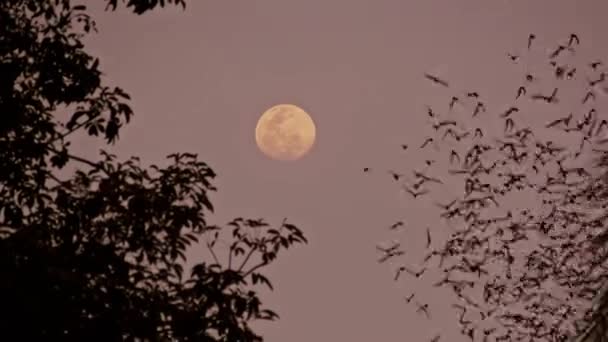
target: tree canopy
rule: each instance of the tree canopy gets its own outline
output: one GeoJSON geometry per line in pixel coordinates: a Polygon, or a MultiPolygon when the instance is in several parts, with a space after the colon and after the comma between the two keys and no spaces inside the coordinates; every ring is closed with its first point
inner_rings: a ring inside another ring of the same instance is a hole
{"type": "MultiPolygon", "coordinates": [[[[124,0],[121,2],[126,3],[126,7],[131,9],[135,13],[140,15],[159,6],[163,7],[168,4],[171,5],[178,5],[185,9],[186,4],[185,0],[124,0]]],[[[116,10],[119,4],[118,0],[106,0],[107,4],[106,9],[116,10]]]]}
{"type": "MultiPolygon", "coordinates": [[[[81,39],[95,30],[95,24],[82,5],[73,6],[69,0],[10,0],[0,2],[0,154],[0,328],[4,337],[17,340],[108,341],[254,341],[262,339],[249,325],[253,319],[277,319],[276,313],[263,307],[253,285],[273,286],[261,272],[281,251],[307,240],[298,228],[284,220],[275,229],[262,219],[236,218],[225,227],[207,224],[206,215],[214,209],[208,194],[216,190],[212,184],[216,173],[193,153],[169,154],[166,165],[143,166],[137,156],[123,161],[104,151],[95,158],[75,155],[71,150],[69,138],[74,132],[85,131],[91,139],[104,139],[107,144],[116,144],[121,130],[134,115],[128,103],[130,98],[125,90],[101,83],[100,59],[87,53],[81,39]],[[195,263],[191,270],[183,270],[187,247],[201,244],[211,251],[212,258],[195,263]],[[216,242],[224,239],[227,245],[227,260],[218,259],[216,242]],[[77,170],[67,178],[58,172],[70,164],[77,170]],[[61,121],[56,114],[61,109],[72,113],[67,121],[61,121]]],[[[126,5],[138,14],[168,4],[185,5],[184,1],[129,0],[126,5]]],[[[108,0],[108,7],[115,10],[118,0],[108,0]]]]}

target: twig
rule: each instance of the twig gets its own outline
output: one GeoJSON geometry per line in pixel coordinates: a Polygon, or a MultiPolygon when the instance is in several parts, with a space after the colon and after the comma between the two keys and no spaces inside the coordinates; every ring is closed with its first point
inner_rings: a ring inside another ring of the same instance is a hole
{"type": "Polygon", "coordinates": [[[64,139],[69,135],[81,128],[92,121],[98,118],[98,116],[93,116],[83,122],[74,126],[73,128],[62,134],[57,138],[49,142],[51,143],[55,142],[59,140],[64,139]]]}
{"type": "Polygon", "coordinates": [[[50,172],[47,173],[49,177],[50,178],[57,182],[59,185],[64,186],[66,185],[63,183],[70,183],[67,181],[63,181],[58,178],[50,172]]]}
{"type": "Polygon", "coordinates": [[[256,270],[268,264],[268,262],[263,262],[253,267],[242,276],[242,278],[245,278],[250,274],[256,270]]]}
{"type": "MultiPolygon", "coordinates": [[[[101,169],[101,163],[96,163],[88,160],[81,157],[70,154],[66,154],[68,158],[88,165],[92,167],[97,169],[101,169]]],[[[62,153],[58,151],[53,147],[48,146],[47,149],[57,154],[58,154],[62,153]]]]}
{"type": "Polygon", "coordinates": [[[253,253],[257,248],[257,245],[256,245],[252,247],[252,248],[247,255],[240,266],[237,271],[238,272],[242,271],[243,268],[246,264],[253,253]]]}
{"type": "Polygon", "coordinates": [[[211,253],[211,254],[213,258],[216,263],[216,264],[220,265],[219,261],[215,253],[214,252],[212,247],[209,242],[206,242],[206,244],[211,253]]]}

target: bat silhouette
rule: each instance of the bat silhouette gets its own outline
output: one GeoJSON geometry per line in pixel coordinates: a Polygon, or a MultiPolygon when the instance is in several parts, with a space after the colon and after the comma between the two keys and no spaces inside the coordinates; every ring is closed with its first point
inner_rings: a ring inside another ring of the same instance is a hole
{"type": "Polygon", "coordinates": [[[571,79],[574,78],[575,74],[577,69],[576,68],[572,68],[571,71],[570,69],[566,75],[567,79],[571,79]]]}
{"type": "Polygon", "coordinates": [[[436,178],[430,177],[418,171],[415,171],[413,172],[415,177],[421,179],[425,182],[434,182],[439,184],[443,184],[443,183],[440,179],[436,178]]]}
{"type": "Polygon", "coordinates": [[[435,140],[432,138],[427,138],[420,147],[420,148],[424,148],[425,147],[430,143],[431,143],[435,140]]]}
{"type": "Polygon", "coordinates": [[[454,105],[459,101],[458,97],[454,96],[453,95],[449,104],[449,109],[452,110],[454,105]]]}
{"type": "Polygon", "coordinates": [[[510,116],[512,113],[519,112],[519,108],[515,107],[510,107],[509,109],[499,116],[502,118],[504,118],[510,116]]]}
{"type": "Polygon", "coordinates": [[[555,77],[558,79],[563,79],[565,72],[565,68],[561,66],[559,66],[555,68],[555,77]]]}
{"type": "Polygon", "coordinates": [[[399,221],[393,224],[389,227],[390,230],[394,230],[404,225],[404,222],[403,221],[399,221]]]}
{"type": "Polygon", "coordinates": [[[592,90],[588,91],[582,101],[583,105],[584,104],[591,99],[595,100],[595,95],[592,90]]]}
{"type": "Polygon", "coordinates": [[[418,307],[416,311],[418,313],[423,312],[430,320],[430,315],[428,311],[428,304],[425,304],[423,305],[419,303],[416,303],[418,307]]]}
{"type": "Polygon", "coordinates": [[[402,266],[397,269],[394,277],[394,281],[397,281],[399,278],[402,272],[405,271],[405,267],[402,266]]]}
{"type": "Polygon", "coordinates": [[[590,87],[593,87],[602,82],[605,81],[606,77],[606,75],[605,73],[601,73],[599,78],[595,80],[592,80],[588,82],[590,87]]]}
{"type": "Polygon", "coordinates": [[[452,163],[457,159],[459,164],[461,161],[460,156],[458,154],[455,150],[452,150],[450,154],[450,163],[452,163]]]}
{"type": "Polygon", "coordinates": [[[530,34],[528,37],[528,43],[527,45],[529,51],[530,49],[533,41],[536,37],[535,34],[530,34]]]}
{"type": "Polygon", "coordinates": [[[448,87],[449,85],[446,81],[439,78],[433,75],[426,73],[424,74],[425,78],[426,78],[432,81],[433,83],[441,85],[445,87],[448,87]]]}
{"type": "Polygon", "coordinates": [[[542,100],[548,103],[556,102],[556,96],[558,89],[559,88],[554,88],[554,89],[551,95],[549,96],[548,96],[541,94],[535,94],[530,97],[534,100],[542,100]]]}
{"type": "Polygon", "coordinates": [[[514,127],[514,122],[511,118],[507,118],[505,121],[505,126],[504,131],[506,132],[510,130],[514,127]]]}
{"type": "Polygon", "coordinates": [[[397,181],[402,177],[404,176],[401,174],[399,174],[393,171],[389,171],[389,173],[395,181],[397,181]]]}
{"type": "Polygon", "coordinates": [[[472,116],[474,117],[478,115],[481,112],[485,112],[485,105],[481,102],[479,102],[477,103],[472,116]]]}
{"type": "Polygon", "coordinates": [[[424,273],[426,270],[426,268],[422,268],[422,269],[418,271],[414,271],[409,268],[405,266],[402,266],[404,271],[405,271],[416,278],[420,278],[424,273]]]}
{"type": "Polygon", "coordinates": [[[603,62],[601,61],[596,61],[589,64],[589,65],[594,71],[598,69],[597,68],[603,64],[603,62]]]}
{"type": "Polygon", "coordinates": [[[417,192],[413,190],[408,187],[404,186],[405,190],[409,193],[415,198],[421,196],[430,192],[428,189],[424,189],[422,190],[417,192]]]}
{"type": "Polygon", "coordinates": [[[517,63],[518,59],[519,61],[519,57],[518,55],[514,55],[509,53],[507,53],[507,55],[510,59],[512,62],[517,63]]]}
{"type": "Polygon", "coordinates": [[[443,204],[435,202],[433,203],[437,206],[445,210],[449,210],[457,201],[458,200],[453,200],[453,201],[447,204],[443,204]]]}
{"type": "Polygon", "coordinates": [[[474,137],[479,137],[479,138],[483,137],[483,132],[480,128],[476,128],[474,133],[474,137]]]}
{"type": "Polygon", "coordinates": [[[406,302],[409,303],[411,302],[415,294],[413,292],[409,297],[405,297],[406,302]]]}
{"type": "Polygon", "coordinates": [[[457,124],[457,122],[453,120],[443,120],[433,125],[433,128],[436,130],[444,126],[456,126],[457,124]]]}
{"type": "Polygon", "coordinates": [[[570,34],[569,40],[568,42],[568,46],[572,46],[573,43],[576,43],[578,46],[580,43],[579,37],[576,34],[572,33],[574,34],[570,34]]]}
{"type": "Polygon", "coordinates": [[[544,127],[549,128],[556,126],[558,124],[563,123],[567,126],[569,125],[571,118],[572,120],[573,115],[571,112],[568,116],[555,120],[549,123],[544,127]]]}
{"type": "Polygon", "coordinates": [[[393,257],[404,255],[406,253],[403,251],[392,251],[386,253],[379,259],[378,260],[379,263],[383,263],[387,261],[389,259],[393,257]]]}
{"type": "Polygon", "coordinates": [[[516,98],[517,99],[521,96],[526,94],[526,88],[524,86],[520,86],[517,91],[516,98]]]}
{"type": "Polygon", "coordinates": [[[604,119],[603,119],[598,126],[596,131],[595,136],[599,135],[602,130],[608,128],[608,120],[604,119]]]}
{"type": "Polygon", "coordinates": [[[567,47],[562,45],[558,45],[558,47],[551,53],[549,57],[550,59],[554,59],[557,58],[560,53],[564,51],[567,47]]]}

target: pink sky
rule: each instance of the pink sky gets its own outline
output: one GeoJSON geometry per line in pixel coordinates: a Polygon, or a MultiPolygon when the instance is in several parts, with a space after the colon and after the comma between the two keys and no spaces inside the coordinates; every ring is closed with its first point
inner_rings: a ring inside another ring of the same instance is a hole
{"type": "MultiPolygon", "coordinates": [[[[101,56],[101,65],[109,82],[122,87],[131,93],[135,119],[125,130],[113,151],[123,157],[139,155],[144,163],[161,163],[166,155],[177,151],[198,153],[218,174],[218,193],[211,197],[218,211],[208,219],[213,223],[224,223],[237,216],[266,218],[270,223],[279,223],[284,216],[304,230],[310,242],[279,257],[279,261],[267,271],[277,290],[264,296],[266,304],[282,316],[278,322],[259,326],[267,342],[350,341],[426,341],[445,325],[444,341],[456,342],[465,340],[450,333],[458,316],[440,305],[445,296],[424,293],[424,286],[393,282],[390,270],[376,263],[375,244],[387,238],[386,227],[403,216],[414,223],[425,219],[410,211],[389,178],[366,178],[360,170],[365,166],[400,169],[409,165],[399,150],[400,143],[420,143],[425,104],[443,103],[446,95],[423,80],[423,72],[435,72],[464,88],[480,90],[491,105],[500,108],[522,73],[509,73],[506,52],[524,48],[529,31],[537,34],[539,43],[548,46],[576,31],[581,38],[581,53],[590,57],[607,58],[608,4],[605,0],[590,1],[540,0],[423,0],[417,1],[375,0],[316,0],[212,1],[190,0],[185,12],[180,9],[158,10],[138,18],[124,10],[105,14],[101,0],[89,1],[100,32],[89,40],[92,53],[101,56]],[[254,145],[254,127],[261,113],[277,103],[291,103],[305,107],[316,123],[318,139],[312,152],[300,161],[288,163],[269,160],[254,145]],[[401,299],[416,287],[437,313],[432,322],[417,313],[401,299]]],[[[93,153],[103,147],[84,139],[73,143],[81,153],[93,153]]],[[[192,259],[205,255],[202,246],[191,253],[192,259]]]]}

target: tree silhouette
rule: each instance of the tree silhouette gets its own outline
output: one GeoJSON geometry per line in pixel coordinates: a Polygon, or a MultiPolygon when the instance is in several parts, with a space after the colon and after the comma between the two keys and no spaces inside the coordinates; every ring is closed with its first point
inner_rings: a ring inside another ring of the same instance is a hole
{"type": "MultiPolygon", "coordinates": [[[[178,5],[185,9],[186,5],[185,0],[124,0],[121,2],[126,3],[127,8],[132,8],[133,12],[140,15],[159,6],[163,7],[168,4],[178,5]]],[[[107,4],[106,9],[116,10],[118,6],[118,0],[106,0],[107,4]]]]}
{"type": "MultiPolygon", "coordinates": [[[[461,333],[472,340],[487,341],[565,341],[592,330],[594,334],[585,341],[599,341],[606,330],[604,322],[608,298],[602,289],[608,278],[608,234],[605,229],[608,217],[608,151],[602,148],[608,141],[608,121],[600,113],[602,96],[606,94],[602,62],[577,60],[578,36],[572,35],[562,42],[546,56],[530,34],[527,51],[506,54],[515,69],[525,64],[521,79],[505,97],[508,102],[502,109],[491,108],[476,90],[455,90],[455,82],[443,80],[440,76],[427,74],[426,78],[446,93],[446,110],[429,105],[423,114],[428,119],[431,132],[420,146],[426,159],[422,168],[393,179],[408,198],[437,208],[429,217],[424,254],[421,258],[424,267],[418,271],[399,263],[394,280],[404,280],[403,270],[411,274],[415,280],[434,275],[437,291],[446,288],[456,294],[454,306],[461,333]],[[540,56],[542,61],[534,64],[533,59],[540,56]]],[[[396,240],[390,248],[381,247],[381,262],[396,259],[402,249],[396,240]]],[[[431,310],[416,294],[405,299],[418,301],[417,311],[431,310]]],[[[414,227],[407,227],[399,233],[415,234],[414,227]]],[[[403,258],[412,258],[409,251],[403,258]]],[[[407,215],[398,222],[408,221],[407,215]]]]}
{"type": "MultiPolygon", "coordinates": [[[[284,221],[275,229],[261,219],[235,219],[224,228],[208,224],[204,217],[214,209],[207,195],[216,188],[211,184],[216,173],[192,153],[176,153],[169,156],[167,165],[143,167],[136,156],[123,162],[103,150],[97,161],[71,153],[69,136],[82,129],[92,138],[102,138],[111,145],[117,141],[120,130],[133,116],[125,90],[104,86],[100,80],[99,60],[85,51],[81,39],[96,27],[83,6],[71,6],[70,0],[10,0],[0,2],[0,114],[0,317],[2,340],[46,341],[261,341],[261,337],[251,329],[250,322],[257,319],[272,320],[279,316],[263,307],[253,286],[260,284],[273,288],[270,282],[260,271],[272,262],[280,251],[307,240],[298,228],[284,221]],[[195,243],[202,243],[210,250],[211,260],[195,263],[191,270],[184,272],[185,250],[195,243]],[[76,170],[71,177],[62,179],[59,171],[69,165],[76,170]],[[73,113],[66,122],[60,121],[56,114],[59,110],[73,113]],[[217,248],[218,240],[227,245],[223,259],[217,248]]],[[[165,1],[128,1],[139,15],[165,1]]]]}

